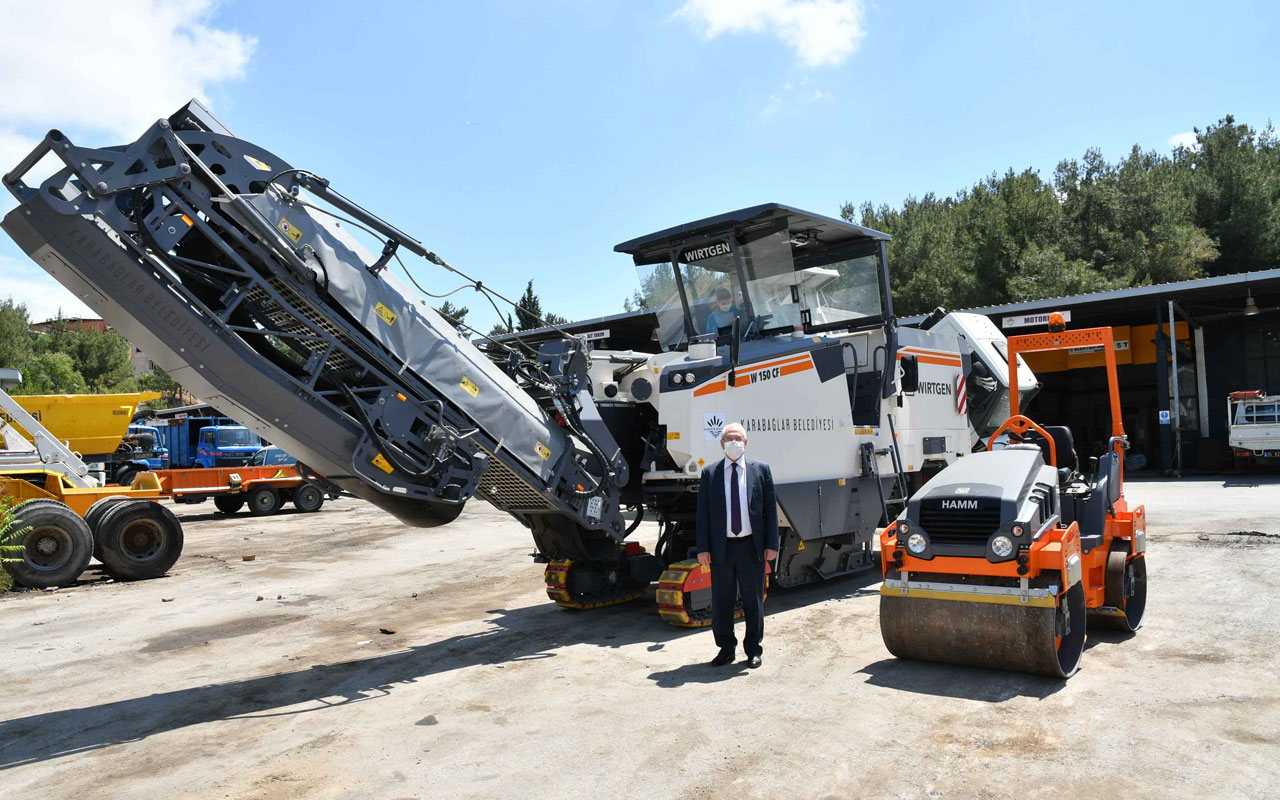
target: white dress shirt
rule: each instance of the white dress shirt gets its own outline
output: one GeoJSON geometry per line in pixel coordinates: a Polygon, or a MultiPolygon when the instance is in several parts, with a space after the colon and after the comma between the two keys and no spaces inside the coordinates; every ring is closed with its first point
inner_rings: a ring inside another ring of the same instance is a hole
{"type": "Polygon", "coordinates": [[[739,534],[734,534],[732,530],[732,494],[733,462],[727,456],[724,460],[724,481],[726,504],[726,534],[728,538],[743,538],[753,535],[748,510],[748,500],[746,468],[746,459],[744,455],[738,462],[738,490],[742,529],[739,534]]]}

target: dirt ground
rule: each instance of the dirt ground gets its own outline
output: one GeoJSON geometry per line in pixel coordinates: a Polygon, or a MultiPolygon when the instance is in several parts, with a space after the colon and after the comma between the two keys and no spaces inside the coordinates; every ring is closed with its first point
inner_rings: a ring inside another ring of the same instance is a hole
{"type": "Polygon", "coordinates": [[[187,535],[185,554],[168,577],[138,584],[109,583],[94,570],[75,588],[0,597],[0,795],[11,797],[449,798],[697,798],[1276,797],[1280,783],[1280,483],[1274,479],[1220,478],[1129,482],[1130,500],[1148,505],[1150,593],[1146,624],[1134,638],[1091,633],[1082,671],[1068,681],[896,660],[884,649],[877,626],[877,575],[770,594],[762,669],[704,667],[715,651],[710,632],[678,630],[660,621],[651,600],[584,613],[555,608],[546,598],[525,529],[479,503],[447,529],[409,530],[364,502],[341,500],[312,515],[221,519],[209,507],[178,507],[187,535]]]}

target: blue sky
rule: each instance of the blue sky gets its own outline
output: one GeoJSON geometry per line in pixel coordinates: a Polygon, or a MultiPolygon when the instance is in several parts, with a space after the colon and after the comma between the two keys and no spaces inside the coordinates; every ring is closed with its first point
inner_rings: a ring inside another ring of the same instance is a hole
{"type": "MultiPolygon", "coordinates": [[[[0,169],[8,169],[34,139],[55,125],[87,145],[118,143],[199,93],[234,132],[332,180],[339,189],[420,239],[451,262],[513,297],[531,277],[546,309],[577,319],[617,312],[637,283],[628,258],[611,252],[617,242],[688,220],[773,200],[835,216],[842,201],[900,203],[907,195],[949,194],[994,171],[1032,167],[1048,177],[1057,161],[1096,146],[1113,159],[1135,144],[1168,151],[1173,138],[1230,114],[1259,128],[1280,113],[1277,6],[1263,3],[1042,3],[904,4],[827,0],[722,0],[489,2],[264,4],[242,0],[121,0],[108,21],[98,13],[46,12],[12,0],[0,2],[0,169]],[[23,54],[80,37],[94,59],[43,67],[23,54]],[[100,25],[123,26],[106,37],[100,25]]],[[[0,237],[0,296],[13,295],[42,317],[61,307],[81,313],[6,237],[0,237]]],[[[449,290],[458,282],[418,260],[409,264],[424,285],[449,290]]],[[[495,315],[468,290],[456,296],[486,329],[495,315]]]]}

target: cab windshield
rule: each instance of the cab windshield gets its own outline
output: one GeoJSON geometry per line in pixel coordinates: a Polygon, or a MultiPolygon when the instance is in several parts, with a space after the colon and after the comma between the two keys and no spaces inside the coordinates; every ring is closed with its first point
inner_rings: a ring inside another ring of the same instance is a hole
{"type": "Polygon", "coordinates": [[[658,319],[657,341],[665,348],[679,346],[691,336],[726,335],[737,318],[743,336],[755,336],[765,329],[807,330],[858,326],[861,320],[877,324],[886,317],[881,282],[881,251],[878,241],[859,240],[842,245],[825,245],[812,236],[782,229],[743,239],[728,236],[682,247],[666,262],[638,266],[642,298],[658,319]]]}
{"type": "Polygon", "coordinates": [[[255,435],[250,431],[246,429],[220,429],[217,433],[217,444],[220,446],[237,446],[256,445],[259,443],[255,435]]]}

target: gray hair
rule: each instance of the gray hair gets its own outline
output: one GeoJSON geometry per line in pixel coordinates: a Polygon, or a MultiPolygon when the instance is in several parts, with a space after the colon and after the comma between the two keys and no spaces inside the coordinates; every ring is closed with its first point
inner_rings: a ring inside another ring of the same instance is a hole
{"type": "Polygon", "coordinates": [[[742,433],[744,440],[747,438],[747,433],[744,426],[740,423],[736,422],[728,423],[723,429],[720,439],[723,442],[726,436],[730,431],[732,429],[736,429],[742,433]]]}

